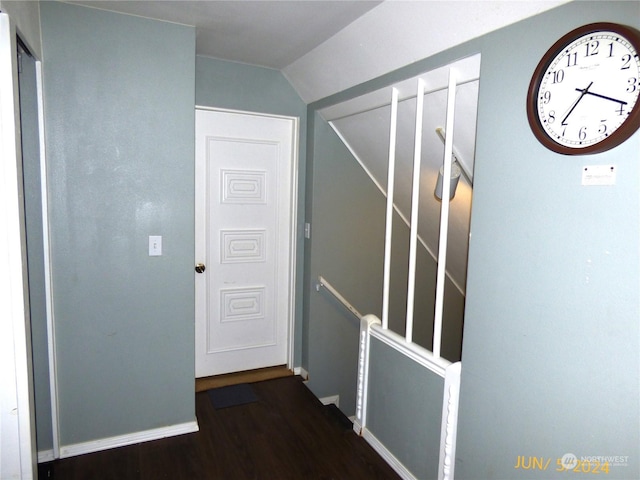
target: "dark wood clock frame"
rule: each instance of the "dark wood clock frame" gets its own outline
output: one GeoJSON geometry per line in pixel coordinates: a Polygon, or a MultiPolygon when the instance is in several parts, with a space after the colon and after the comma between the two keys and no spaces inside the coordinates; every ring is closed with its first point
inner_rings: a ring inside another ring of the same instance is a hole
{"type": "Polygon", "coordinates": [[[582,26],[569,32],[552,45],[539,62],[533,74],[527,93],[527,115],[530,126],[537,139],[546,147],[555,152],[566,155],[580,155],[600,153],[616,147],[625,141],[640,128],[640,101],[637,102],[628,116],[620,127],[608,137],[592,145],[581,148],[571,148],[556,142],[547,134],[540,123],[537,113],[537,102],[538,92],[546,70],[557,55],[575,40],[587,34],[603,31],[609,31],[617,33],[629,41],[636,51],[636,56],[640,54],[640,32],[632,27],[614,23],[604,22],[599,22],[582,26]]]}

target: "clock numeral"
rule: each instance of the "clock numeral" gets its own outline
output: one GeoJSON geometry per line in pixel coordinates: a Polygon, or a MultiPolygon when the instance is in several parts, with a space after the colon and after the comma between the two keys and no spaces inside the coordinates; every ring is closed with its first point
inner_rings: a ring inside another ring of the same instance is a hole
{"type": "Polygon", "coordinates": [[[585,57],[597,55],[599,52],[599,43],[598,39],[593,41],[589,42],[584,46],[586,46],[586,50],[585,57]]]}
{"type": "Polygon", "coordinates": [[[550,102],[551,98],[551,92],[546,90],[542,96],[542,100],[544,104],[548,104],[550,102]]]}
{"type": "Polygon", "coordinates": [[[609,53],[608,57],[612,57],[613,55],[613,50],[614,44],[613,42],[609,44],[609,53]]]}
{"type": "Polygon", "coordinates": [[[625,54],[627,55],[623,55],[622,58],[623,66],[621,67],[621,71],[622,70],[630,69],[630,64],[632,57],[630,54],[625,54]]]}
{"type": "Polygon", "coordinates": [[[601,120],[602,123],[600,125],[598,129],[598,133],[601,134],[605,134],[607,131],[607,125],[603,122],[605,122],[605,120],[601,120]]]}
{"type": "Polygon", "coordinates": [[[638,79],[634,77],[632,77],[628,79],[628,84],[630,85],[626,88],[626,92],[631,93],[636,91],[637,89],[638,79]]]}
{"type": "Polygon", "coordinates": [[[556,119],[555,115],[555,111],[554,110],[550,110],[548,116],[548,123],[550,124],[554,123],[556,119]]]}
{"type": "Polygon", "coordinates": [[[619,108],[615,110],[620,116],[624,115],[625,112],[624,109],[625,104],[621,103],[619,104],[619,108]]]}
{"type": "Polygon", "coordinates": [[[577,64],[577,52],[573,52],[575,53],[568,54],[567,57],[567,63],[566,67],[570,67],[578,65],[577,64]]]}
{"type": "Polygon", "coordinates": [[[553,82],[551,83],[557,84],[562,82],[564,78],[564,71],[561,69],[554,72],[552,72],[553,76],[553,82]]]}
{"type": "Polygon", "coordinates": [[[585,126],[581,127],[578,134],[578,138],[582,141],[583,141],[586,139],[587,135],[587,128],[588,127],[585,126]]]}

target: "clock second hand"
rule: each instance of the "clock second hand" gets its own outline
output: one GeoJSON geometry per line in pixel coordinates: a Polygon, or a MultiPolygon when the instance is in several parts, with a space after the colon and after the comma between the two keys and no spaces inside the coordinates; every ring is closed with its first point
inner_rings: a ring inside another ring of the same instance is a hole
{"type": "Polygon", "coordinates": [[[570,108],[566,115],[564,117],[561,123],[561,125],[565,126],[567,125],[566,121],[570,115],[576,107],[582,98],[587,94],[590,87],[592,86],[593,82],[592,82],[584,89],[577,89],[576,87],[576,91],[580,91],[582,93],[570,108]]]}
{"type": "MultiPolygon", "coordinates": [[[[627,105],[627,102],[606,96],[591,92],[587,92],[584,93],[594,96],[604,99],[619,103],[623,105],[627,105]]],[[[576,91],[583,91],[580,89],[576,89],[576,91]]]]}

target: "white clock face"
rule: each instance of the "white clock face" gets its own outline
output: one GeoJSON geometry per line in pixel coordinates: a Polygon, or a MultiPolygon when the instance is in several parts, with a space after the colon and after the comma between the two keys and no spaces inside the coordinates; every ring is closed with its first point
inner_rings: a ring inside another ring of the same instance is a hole
{"type": "Polygon", "coordinates": [[[640,90],[640,59],[632,44],[618,33],[607,31],[599,31],[581,36],[569,44],[553,58],[543,75],[537,95],[537,113],[541,126],[550,138],[558,144],[571,149],[580,149],[592,146],[606,139],[622,125],[638,101],[640,90]]]}

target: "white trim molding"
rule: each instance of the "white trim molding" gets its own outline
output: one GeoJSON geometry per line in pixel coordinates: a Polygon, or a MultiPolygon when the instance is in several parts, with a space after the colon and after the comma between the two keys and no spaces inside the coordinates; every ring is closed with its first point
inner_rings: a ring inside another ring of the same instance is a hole
{"type": "Polygon", "coordinates": [[[299,376],[305,381],[307,381],[309,377],[309,374],[304,368],[300,367],[295,367],[293,370],[294,374],[299,376]]]}
{"type": "Polygon", "coordinates": [[[49,450],[44,450],[38,451],[37,456],[37,462],[39,463],[43,463],[50,462],[55,460],[54,450],[52,449],[47,449],[49,450]]]}
{"type": "MultiPolygon", "coordinates": [[[[59,419],[58,402],[55,329],[53,294],[53,288],[48,199],[48,181],[45,134],[44,115],[43,80],[42,61],[35,61],[36,71],[37,92],[40,168],[42,212],[43,245],[44,261],[46,320],[48,349],[49,381],[51,412],[52,438],[52,454],[54,458],[59,458],[59,419]]],[[[37,460],[41,462],[39,451],[37,460]]]]}
{"type": "Polygon", "coordinates": [[[90,441],[60,447],[60,458],[65,458],[130,445],[185,434],[192,433],[200,431],[196,420],[190,422],[121,435],[90,441]]]}
{"type": "Polygon", "coordinates": [[[366,426],[367,400],[368,392],[369,359],[370,339],[373,326],[380,326],[381,322],[375,315],[370,314],[361,317],[360,326],[360,331],[358,363],[357,391],[356,394],[356,420],[353,424],[354,431],[361,436],[366,426]]]}
{"type": "Polygon", "coordinates": [[[461,366],[461,362],[457,362],[452,364],[446,369],[444,387],[441,429],[438,480],[454,480],[455,455],[457,436],[458,412],[460,386],[461,366]]]}
{"type": "Polygon", "coordinates": [[[362,432],[363,437],[372,447],[393,469],[403,480],[418,480],[375,436],[375,435],[365,428],[362,432]]]}
{"type": "Polygon", "coordinates": [[[335,395],[331,396],[328,396],[320,398],[319,399],[322,404],[326,406],[327,405],[333,404],[339,407],[339,401],[340,399],[339,395],[335,395]]]}
{"type": "Polygon", "coordinates": [[[451,362],[441,357],[436,357],[432,352],[421,346],[412,342],[408,342],[405,338],[390,330],[386,330],[376,325],[371,328],[371,336],[380,340],[384,343],[411,359],[417,363],[443,378],[445,377],[446,370],[451,364],[451,362]]]}

